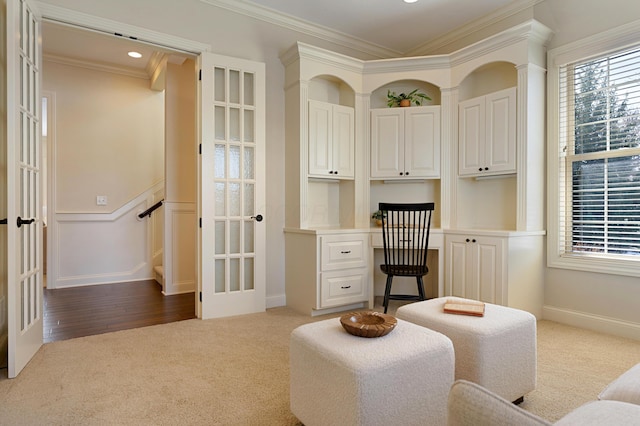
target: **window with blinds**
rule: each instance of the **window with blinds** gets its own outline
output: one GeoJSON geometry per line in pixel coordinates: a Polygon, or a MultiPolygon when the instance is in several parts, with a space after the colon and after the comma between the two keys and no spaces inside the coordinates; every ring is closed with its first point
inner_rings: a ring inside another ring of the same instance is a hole
{"type": "Polygon", "coordinates": [[[557,242],[560,255],[627,258],[640,255],[640,46],[635,48],[560,66],[558,72],[559,82],[558,183],[559,233],[557,242]]]}

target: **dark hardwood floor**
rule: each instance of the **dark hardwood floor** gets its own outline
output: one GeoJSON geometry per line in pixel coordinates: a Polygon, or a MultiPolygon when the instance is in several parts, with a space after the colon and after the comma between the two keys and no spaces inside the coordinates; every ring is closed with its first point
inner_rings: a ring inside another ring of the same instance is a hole
{"type": "Polygon", "coordinates": [[[160,285],[154,280],[141,281],[58,289],[44,289],[44,343],[116,331],[172,322],[195,318],[195,298],[194,293],[166,296],[162,295],[160,285]]]}

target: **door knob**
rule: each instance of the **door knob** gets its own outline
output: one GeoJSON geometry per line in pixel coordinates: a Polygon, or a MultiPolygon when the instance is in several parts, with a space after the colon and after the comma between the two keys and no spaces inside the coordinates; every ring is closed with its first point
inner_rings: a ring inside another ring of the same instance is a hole
{"type": "Polygon", "coordinates": [[[32,224],[35,220],[34,218],[30,219],[23,219],[19,216],[18,215],[17,222],[17,227],[20,228],[23,224],[26,225],[32,224]]]}
{"type": "Polygon", "coordinates": [[[256,220],[257,222],[261,222],[263,220],[263,216],[259,214],[255,216],[251,216],[251,218],[256,220]]]}
{"type": "Polygon", "coordinates": [[[0,222],[0,224],[7,224],[8,222],[7,223],[7,218],[3,219],[1,219],[0,222]]]}

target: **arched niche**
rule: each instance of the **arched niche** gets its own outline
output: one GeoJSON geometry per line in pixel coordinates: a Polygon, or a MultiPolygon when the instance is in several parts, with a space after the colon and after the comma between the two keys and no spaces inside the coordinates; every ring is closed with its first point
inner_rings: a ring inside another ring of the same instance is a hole
{"type": "Polygon", "coordinates": [[[506,61],[488,63],[477,68],[467,75],[460,83],[458,92],[459,100],[461,101],[485,95],[504,89],[517,86],[517,71],[514,64],[506,61]]]}
{"type": "Polygon", "coordinates": [[[431,101],[426,101],[422,104],[423,106],[432,105],[440,105],[440,88],[433,84],[425,81],[417,80],[400,80],[396,81],[390,82],[372,91],[370,98],[370,108],[387,108],[387,94],[389,90],[398,94],[401,93],[408,93],[416,89],[430,97],[431,101]]]}
{"type": "Polygon", "coordinates": [[[331,75],[320,75],[313,78],[309,81],[308,92],[309,93],[308,98],[312,100],[320,101],[343,106],[355,107],[355,92],[352,87],[341,79],[331,75]]]}

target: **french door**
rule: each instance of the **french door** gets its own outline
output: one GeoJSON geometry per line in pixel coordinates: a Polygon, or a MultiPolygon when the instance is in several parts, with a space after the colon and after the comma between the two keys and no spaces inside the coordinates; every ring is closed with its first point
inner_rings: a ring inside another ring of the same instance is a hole
{"type": "Polygon", "coordinates": [[[199,164],[199,208],[201,219],[199,242],[199,285],[201,303],[198,315],[204,319],[265,311],[265,224],[264,220],[265,196],[265,66],[261,63],[207,53],[201,53],[200,58],[201,79],[199,92],[201,153],[199,164]]]}
{"type": "Polygon", "coordinates": [[[6,171],[7,221],[6,272],[8,292],[8,374],[10,378],[16,377],[41,346],[43,335],[42,230],[41,194],[40,109],[40,69],[41,63],[40,20],[28,0],[5,0],[6,9],[6,80],[7,84],[6,113],[6,171]]]}

